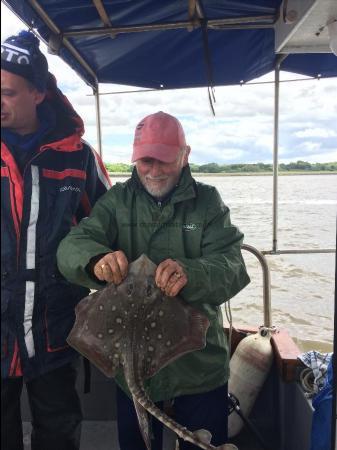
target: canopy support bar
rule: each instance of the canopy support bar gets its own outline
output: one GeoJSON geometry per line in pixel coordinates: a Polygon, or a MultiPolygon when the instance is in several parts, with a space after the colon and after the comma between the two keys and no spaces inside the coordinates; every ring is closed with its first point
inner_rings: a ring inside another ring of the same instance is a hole
{"type": "Polygon", "coordinates": [[[273,150],[273,216],[273,235],[272,248],[273,252],[277,252],[278,232],[278,152],[279,124],[279,100],[280,68],[282,62],[288,55],[279,55],[277,58],[277,63],[275,68],[274,93],[274,127],[273,150]]]}
{"type": "Polygon", "coordinates": [[[97,139],[97,150],[102,159],[102,134],[101,123],[100,104],[99,89],[99,85],[97,82],[97,84],[93,91],[95,98],[96,119],[97,139]]]}
{"type": "Polygon", "coordinates": [[[94,80],[97,80],[96,75],[89,65],[86,62],[78,52],[72,45],[64,35],[62,35],[62,32],[50,18],[44,10],[36,0],[29,0],[29,3],[36,13],[40,16],[43,21],[54,34],[62,36],[62,43],[74,57],[77,61],[90,75],[94,80]]]}
{"type": "Polygon", "coordinates": [[[274,125],[273,148],[273,207],[272,222],[273,226],[272,235],[272,249],[275,253],[277,251],[278,229],[278,137],[279,115],[279,65],[277,65],[275,69],[274,77],[274,125]]]}
{"type": "MultiPolygon", "coordinates": [[[[64,31],[63,36],[68,37],[93,36],[110,34],[114,35],[122,33],[129,33],[149,31],[159,31],[177,29],[190,29],[196,26],[201,26],[194,18],[192,21],[187,21],[167,23],[145,24],[130,26],[96,28],[94,28],[70,31],[64,31]]],[[[208,28],[248,29],[253,28],[273,28],[275,21],[275,17],[271,15],[265,16],[244,17],[236,18],[212,19],[207,21],[208,28]]]]}
{"type": "Polygon", "coordinates": [[[104,6],[101,0],[92,0],[104,25],[107,27],[111,27],[112,25],[112,24],[107,14],[104,6]]]}

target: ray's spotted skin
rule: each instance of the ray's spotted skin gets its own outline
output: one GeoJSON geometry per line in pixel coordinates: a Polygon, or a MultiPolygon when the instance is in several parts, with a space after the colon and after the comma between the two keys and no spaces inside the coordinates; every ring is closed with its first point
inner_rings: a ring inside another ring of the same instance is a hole
{"type": "Polygon", "coordinates": [[[155,406],[145,391],[144,380],[153,376],[163,367],[186,353],[203,348],[209,323],[207,317],[178,298],[166,296],[155,284],[156,265],[143,255],[130,265],[128,275],[124,281],[117,286],[111,283],[104,288],[83,299],[76,308],[76,322],[68,338],[68,343],[92,362],[108,377],[114,377],[122,367],[126,381],[133,398],[142,435],[148,449],[152,449],[149,428],[148,412],[177,434],[181,438],[190,442],[205,450],[217,448],[223,450],[236,448],[227,444],[216,448],[204,440],[204,433],[192,432],[181,426],[155,406]]]}

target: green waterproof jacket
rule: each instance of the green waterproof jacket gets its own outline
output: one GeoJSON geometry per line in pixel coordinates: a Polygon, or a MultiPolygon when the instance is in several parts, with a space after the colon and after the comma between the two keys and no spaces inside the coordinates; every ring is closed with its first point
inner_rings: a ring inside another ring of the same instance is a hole
{"type": "MultiPolygon", "coordinates": [[[[156,265],[168,258],[175,259],[181,263],[188,277],[188,283],[178,295],[185,301],[205,313],[209,319],[210,325],[207,334],[207,343],[204,349],[187,354],[160,370],[147,384],[149,394],[153,401],[165,400],[181,395],[205,392],[216,388],[227,382],[229,374],[227,341],[223,329],[222,315],[220,305],[236,294],[250,282],[240,250],[243,234],[231,224],[229,209],[223,203],[218,192],[214,187],[197,182],[193,179],[188,166],[183,169],[179,183],[168,200],[162,203],[154,200],[143,188],[135,170],[130,179],[123,183],[116,183],[95,205],[89,217],[81,221],[60,244],[58,251],[58,263],[60,271],[70,281],[94,289],[99,289],[103,286],[95,282],[87,272],[86,267],[92,258],[97,255],[121,249],[131,263],[142,254],[146,254],[156,265]]],[[[116,380],[125,389],[124,379],[121,373],[116,380]]]]}

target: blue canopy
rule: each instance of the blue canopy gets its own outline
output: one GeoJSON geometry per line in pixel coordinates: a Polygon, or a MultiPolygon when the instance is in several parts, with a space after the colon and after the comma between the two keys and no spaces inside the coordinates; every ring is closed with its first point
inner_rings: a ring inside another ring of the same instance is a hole
{"type": "MultiPolygon", "coordinates": [[[[42,38],[91,86],[101,83],[112,83],[152,88],[179,88],[238,84],[253,79],[273,70],[279,58],[274,49],[275,34],[274,25],[279,13],[281,0],[146,0],[129,1],[113,0],[103,0],[96,2],[89,0],[39,0],[31,3],[27,0],[5,0],[6,4],[29,26],[33,24],[42,38]]],[[[284,70],[310,76],[337,77],[337,58],[332,53],[296,54],[287,56],[280,67],[284,70]]]]}

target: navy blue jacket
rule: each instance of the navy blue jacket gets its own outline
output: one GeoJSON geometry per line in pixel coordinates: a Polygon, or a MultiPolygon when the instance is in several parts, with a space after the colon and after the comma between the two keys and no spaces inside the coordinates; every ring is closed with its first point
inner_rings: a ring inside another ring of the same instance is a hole
{"type": "Polygon", "coordinates": [[[65,364],[75,357],[76,353],[66,344],[66,338],[74,322],[74,306],[87,294],[89,290],[67,282],[57,269],[56,252],[60,241],[79,220],[89,215],[92,205],[110,186],[110,181],[101,160],[95,151],[80,138],[84,132],[83,123],[66,98],[56,86],[55,79],[51,74],[45,101],[55,113],[56,125],[44,138],[21,172],[13,156],[14,148],[2,138],[1,147],[1,341],[1,377],[23,376],[28,380],[65,364]]]}

